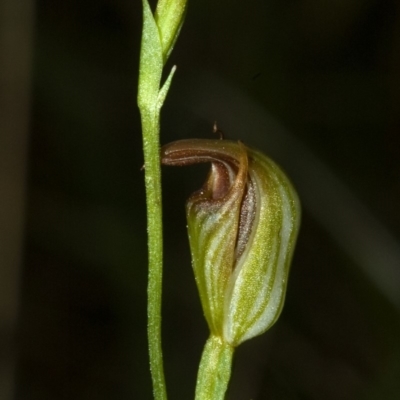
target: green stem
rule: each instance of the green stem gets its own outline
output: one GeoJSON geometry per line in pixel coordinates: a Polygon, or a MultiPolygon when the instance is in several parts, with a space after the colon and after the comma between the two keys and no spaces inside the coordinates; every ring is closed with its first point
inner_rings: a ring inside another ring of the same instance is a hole
{"type": "Polygon", "coordinates": [[[148,286],[148,335],[150,366],[153,384],[153,392],[155,400],[166,400],[167,398],[163,366],[161,339],[161,305],[162,283],[162,261],[163,255],[162,232],[161,176],[159,143],[160,129],[160,111],[169,89],[175,68],[173,68],[164,84],[160,87],[164,64],[173,47],[183,22],[186,8],[186,0],[160,0],[156,12],[156,21],[147,0],[143,0],[143,26],[139,69],[138,100],[142,123],[143,140],[145,167],[145,177],[147,216],[149,265],[148,286]]]}
{"type": "Polygon", "coordinates": [[[207,341],[203,352],[199,368],[196,390],[195,400],[223,400],[227,389],[230,377],[231,371],[234,348],[225,342],[219,337],[211,335],[207,341]]]}
{"type": "Polygon", "coordinates": [[[148,335],[150,366],[153,384],[153,392],[155,400],[166,400],[167,398],[164,374],[161,341],[161,305],[162,283],[162,261],[163,255],[162,232],[161,184],[159,145],[160,117],[158,108],[151,110],[141,110],[144,148],[145,170],[145,178],[147,213],[148,241],[149,270],[148,281],[148,335]]]}

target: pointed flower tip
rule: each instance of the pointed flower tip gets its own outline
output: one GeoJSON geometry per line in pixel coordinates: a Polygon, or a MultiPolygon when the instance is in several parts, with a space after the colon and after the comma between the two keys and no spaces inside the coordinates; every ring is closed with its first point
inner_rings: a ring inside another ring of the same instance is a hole
{"type": "Polygon", "coordinates": [[[155,18],[159,31],[161,41],[164,63],[166,62],[170,54],[177,39],[185,17],[187,6],[187,0],[159,0],[155,13],[155,18]]]}
{"type": "Polygon", "coordinates": [[[279,167],[270,159],[257,151],[248,148],[239,142],[220,140],[182,140],[162,147],[162,164],[180,166],[211,161],[211,170],[204,186],[190,197],[187,203],[188,228],[193,267],[204,313],[212,333],[233,346],[264,332],[277,320],[283,305],[291,260],[299,227],[300,209],[298,197],[289,180],[279,167]]]}

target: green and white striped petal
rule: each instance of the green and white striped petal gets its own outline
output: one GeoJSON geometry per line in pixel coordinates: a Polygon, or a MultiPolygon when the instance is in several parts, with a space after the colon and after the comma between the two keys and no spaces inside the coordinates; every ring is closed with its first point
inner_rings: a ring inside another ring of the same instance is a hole
{"type": "Polygon", "coordinates": [[[232,346],[265,332],[278,318],[284,302],[290,263],[295,245],[300,219],[300,204],[296,193],[287,177],[273,161],[259,152],[248,148],[239,142],[220,140],[183,140],[164,146],[162,150],[162,162],[167,165],[186,165],[203,162],[212,162],[211,171],[203,188],[193,194],[187,202],[187,213],[189,237],[194,272],[205,316],[212,334],[221,338],[232,346]]]}

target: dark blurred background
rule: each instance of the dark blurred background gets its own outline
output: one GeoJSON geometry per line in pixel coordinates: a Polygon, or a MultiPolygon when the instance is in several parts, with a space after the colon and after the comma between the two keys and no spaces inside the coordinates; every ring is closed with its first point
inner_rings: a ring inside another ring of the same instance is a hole
{"type": "MultiPolygon", "coordinates": [[[[336,399],[395,400],[400,398],[400,23],[399,1],[391,0],[308,0],[190,1],[186,22],[166,69],[179,66],[162,114],[162,143],[182,138],[211,138],[214,120],[230,139],[239,139],[264,151],[283,166],[296,186],[303,204],[302,226],[292,267],[285,308],[278,323],[266,334],[240,346],[236,353],[233,375],[227,399],[280,400],[331,400],[336,399]]],[[[147,352],[146,321],[147,250],[140,122],[136,99],[141,20],[140,0],[1,0],[0,65],[1,88],[0,177],[0,399],[8,400],[124,400],[152,398],[147,352]]],[[[184,211],[185,198],[202,184],[208,167],[163,168],[165,236],[165,276],[163,298],[163,339],[166,376],[171,400],[193,398],[198,361],[208,334],[191,270],[184,211]]]]}

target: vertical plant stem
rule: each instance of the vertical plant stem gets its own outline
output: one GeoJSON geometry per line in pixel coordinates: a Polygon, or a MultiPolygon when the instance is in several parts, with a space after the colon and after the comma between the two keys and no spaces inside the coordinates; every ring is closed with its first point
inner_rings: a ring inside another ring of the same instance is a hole
{"type": "Polygon", "coordinates": [[[166,400],[167,396],[164,376],[161,337],[162,264],[163,254],[161,180],[159,139],[160,133],[160,112],[170,86],[175,70],[175,66],[171,71],[168,77],[161,87],[161,81],[163,68],[177,38],[184,19],[186,8],[186,0],[160,0],[154,16],[147,0],[142,0],[143,6],[143,25],[139,71],[138,94],[138,105],[141,113],[145,169],[145,179],[147,214],[148,246],[148,265],[149,269],[148,280],[148,335],[150,366],[153,385],[154,400],[166,400]]]}
{"type": "Polygon", "coordinates": [[[146,199],[147,209],[148,245],[149,268],[148,283],[148,337],[150,366],[153,384],[153,391],[155,400],[166,400],[167,398],[164,374],[161,341],[161,305],[162,283],[162,264],[163,250],[162,235],[161,180],[159,146],[159,132],[160,128],[159,123],[159,109],[156,108],[152,110],[142,110],[142,123],[144,147],[146,199]]]}
{"type": "Polygon", "coordinates": [[[197,380],[195,400],[223,400],[227,389],[231,373],[232,362],[234,350],[232,346],[225,342],[219,337],[211,335],[207,341],[203,352],[199,368],[198,376],[197,380]]]}
{"type": "Polygon", "coordinates": [[[163,255],[162,230],[161,185],[159,145],[160,125],[160,110],[162,104],[158,104],[159,100],[160,83],[163,65],[161,44],[158,29],[147,1],[143,0],[143,29],[139,71],[138,102],[141,116],[145,167],[145,178],[147,217],[148,247],[148,337],[150,368],[152,379],[154,400],[166,400],[167,398],[163,366],[161,339],[161,305],[162,283],[162,259],[163,255]]]}

